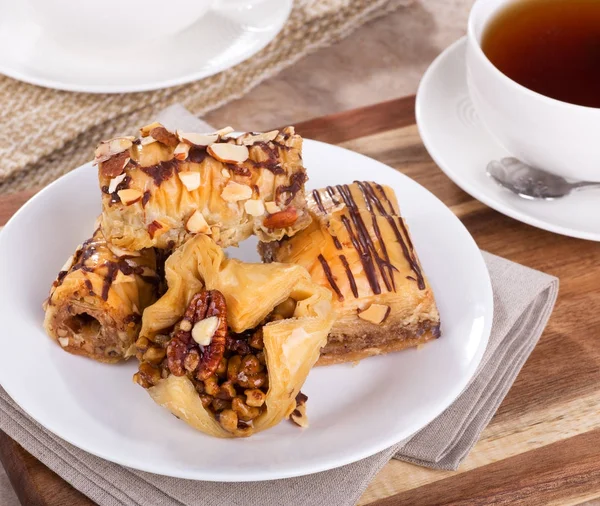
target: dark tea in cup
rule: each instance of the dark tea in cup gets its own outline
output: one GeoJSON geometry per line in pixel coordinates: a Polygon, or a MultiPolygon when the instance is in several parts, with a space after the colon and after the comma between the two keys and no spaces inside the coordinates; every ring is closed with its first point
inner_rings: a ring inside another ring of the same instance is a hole
{"type": "Polygon", "coordinates": [[[488,23],[483,33],[481,47],[486,56],[502,73],[523,86],[548,97],[572,104],[600,108],[600,0],[517,0],[502,8],[488,23]]]}

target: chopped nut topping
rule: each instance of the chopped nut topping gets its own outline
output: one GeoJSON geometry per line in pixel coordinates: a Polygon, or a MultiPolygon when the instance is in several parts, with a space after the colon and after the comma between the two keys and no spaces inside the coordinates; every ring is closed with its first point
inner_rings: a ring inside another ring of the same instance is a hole
{"type": "Polygon", "coordinates": [[[169,131],[163,126],[159,126],[154,128],[150,131],[150,135],[154,138],[159,142],[169,147],[175,147],[179,144],[179,140],[176,135],[169,131]]]}
{"type": "Polygon", "coordinates": [[[298,404],[295,410],[292,412],[291,417],[294,423],[303,428],[307,428],[309,426],[307,417],[306,412],[306,404],[298,404]]]}
{"type": "Polygon", "coordinates": [[[117,192],[121,202],[128,206],[142,199],[143,194],[139,191],[134,189],[125,189],[117,192]]]}
{"type": "Polygon", "coordinates": [[[59,337],[58,339],[59,343],[63,348],[68,346],[69,344],[69,339],[66,337],[59,337]]]}
{"type": "Polygon", "coordinates": [[[219,136],[218,134],[206,134],[190,133],[182,132],[178,130],[177,135],[181,141],[192,145],[203,146],[207,146],[217,141],[219,136]]]}
{"type": "Polygon", "coordinates": [[[229,202],[233,202],[250,199],[252,196],[252,189],[250,186],[238,183],[230,180],[221,193],[221,197],[225,200],[229,202]]]}
{"type": "Polygon", "coordinates": [[[272,141],[276,138],[279,133],[278,129],[268,132],[264,133],[256,134],[247,133],[242,135],[236,139],[236,144],[249,146],[259,142],[268,142],[272,141]]]}
{"type": "Polygon", "coordinates": [[[132,137],[120,137],[122,138],[117,138],[106,141],[102,141],[95,150],[95,158],[94,163],[96,164],[107,160],[115,155],[123,152],[132,147],[134,138],[132,137]]]}
{"type": "Polygon", "coordinates": [[[362,319],[378,325],[384,322],[390,312],[390,307],[386,305],[378,304],[371,304],[367,309],[358,312],[358,316],[362,319]]]}
{"type": "Polygon", "coordinates": [[[175,159],[182,161],[184,161],[188,156],[190,148],[190,145],[184,142],[180,142],[176,147],[173,153],[175,159]]]}
{"type": "Polygon", "coordinates": [[[140,133],[142,137],[146,137],[150,135],[150,132],[156,128],[159,128],[163,126],[160,122],[154,122],[150,124],[142,127],[141,129],[140,127],[140,133]]]}
{"type": "Polygon", "coordinates": [[[190,321],[186,319],[185,319],[181,321],[180,325],[180,329],[185,332],[188,332],[192,330],[192,325],[190,321]]]}
{"type": "Polygon", "coordinates": [[[262,200],[256,199],[250,199],[245,202],[244,205],[245,210],[249,215],[254,216],[262,216],[265,212],[265,208],[262,200]]]}
{"type": "Polygon", "coordinates": [[[210,228],[203,215],[200,211],[196,210],[194,212],[188,220],[186,224],[186,228],[189,232],[194,233],[209,233],[210,228]]]}
{"type": "Polygon", "coordinates": [[[73,265],[74,261],[74,255],[71,255],[67,260],[59,272],[68,272],[73,265]]]}
{"type": "Polygon", "coordinates": [[[227,179],[231,177],[231,176],[230,172],[226,169],[222,169],[221,172],[222,176],[227,179]]]}
{"type": "Polygon", "coordinates": [[[180,172],[178,175],[181,181],[188,191],[193,191],[200,187],[201,179],[200,172],[190,171],[186,171],[184,172],[180,172]]]}
{"type": "Polygon", "coordinates": [[[140,140],[140,145],[144,146],[147,145],[157,142],[157,139],[149,135],[145,137],[142,137],[140,140]]]}
{"type": "Polygon", "coordinates": [[[247,160],[249,156],[249,152],[246,146],[224,143],[215,143],[208,146],[207,151],[214,158],[224,163],[241,163],[247,160]]]}
{"type": "Polygon", "coordinates": [[[119,184],[125,179],[126,175],[125,173],[121,174],[121,175],[117,176],[110,181],[108,189],[108,193],[114,193],[116,189],[119,184]]]}
{"type": "Polygon", "coordinates": [[[219,135],[220,136],[224,136],[228,134],[233,132],[235,130],[230,126],[228,126],[216,131],[215,134],[219,135]]]}
{"type": "Polygon", "coordinates": [[[124,152],[117,154],[106,160],[100,163],[100,172],[102,176],[109,177],[115,177],[121,174],[130,160],[130,156],[128,151],[124,151],[124,152]]]}
{"type": "Polygon", "coordinates": [[[192,337],[198,344],[202,346],[206,346],[210,345],[213,336],[219,324],[219,318],[216,316],[212,316],[197,322],[194,326],[192,330],[192,337]]]}
{"type": "Polygon", "coordinates": [[[271,229],[284,228],[292,226],[296,222],[298,215],[296,209],[292,207],[287,209],[270,215],[265,218],[263,222],[264,227],[271,229]]]}
{"type": "Polygon", "coordinates": [[[268,201],[270,202],[265,202],[265,207],[266,211],[270,214],[274,214],[280,212],[281,210],[277,204],[273,201],[268,201]]]}

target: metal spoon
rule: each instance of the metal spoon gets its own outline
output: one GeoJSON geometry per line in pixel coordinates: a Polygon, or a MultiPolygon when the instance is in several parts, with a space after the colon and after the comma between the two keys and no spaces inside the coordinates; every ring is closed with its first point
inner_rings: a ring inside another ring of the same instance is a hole
{"type": "Polygon", "coordinates": [[[595,188],[600,188],[600,182],[590,182],[584,181],[572,183],[562,177],[530,166],[511,156],[497,161],[491,161],[487,167],[487,174],[499,185],[524,198],[551,200],[566,196],[575,190],[595,188]]]}

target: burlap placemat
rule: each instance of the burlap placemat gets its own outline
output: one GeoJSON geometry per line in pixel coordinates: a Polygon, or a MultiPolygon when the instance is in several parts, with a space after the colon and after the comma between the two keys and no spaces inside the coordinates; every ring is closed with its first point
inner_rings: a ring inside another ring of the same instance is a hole
{"type": "Polygon", "coordinates": [[[181,103],[197,116],[242,96],[262,81],[284,69],[315,50],[333,44],[366,22],[391,12],[399,7],[412,3],[412,0],[296,0],[289,20],[275,40],[255,56],[240,65],[209,78],[194,83],[152,92],[117,95],[72,93],[47,89],[27,84],[5,77],[0,77],[0,157],[0,193],[42,186],[89,160],[97,140],[128,132],[149,120],[160,110],[174,103],[181,103]]]}

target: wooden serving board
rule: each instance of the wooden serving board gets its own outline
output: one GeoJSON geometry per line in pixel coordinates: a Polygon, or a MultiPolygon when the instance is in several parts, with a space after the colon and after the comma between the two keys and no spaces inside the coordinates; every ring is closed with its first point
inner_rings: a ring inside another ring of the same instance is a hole
{"type": "MultiPolygon", "coordinates": [[[[561,236],[537,229],[504,216],[476,201],[457,187],[436,167],[420,141],[414,119],[414,96],[312,120],[296,126],[302,136],[340,145],[372,157],[401,171],[433,192],[461,219],[481,248],[514,261],[559,276],[561,285],[556,309],[542,338],[479,442],[457,472],[435,471],[392,460],[377,476],[360,499],[359,505],[483,505],[500,504],[539,505],[600,505],[600,244],[561,236]]],[[[0,458],[23,505],[64,506],[87,506],[93,504],[0,431],[0,458]]],[[[4,223],[34,192],[0,197],[0,226],[4,223]]]]}

